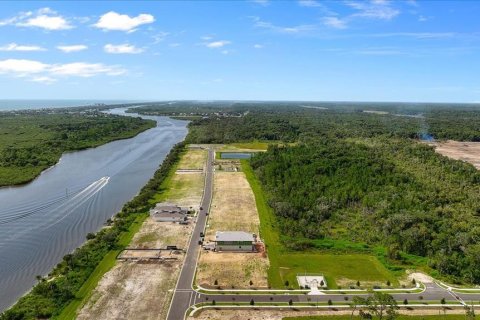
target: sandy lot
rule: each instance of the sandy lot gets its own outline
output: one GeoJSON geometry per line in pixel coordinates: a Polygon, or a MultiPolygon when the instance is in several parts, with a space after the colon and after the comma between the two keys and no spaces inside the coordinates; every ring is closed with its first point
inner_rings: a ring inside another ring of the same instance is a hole
{"type": "MultiPolygon", "coordinates": [[[[215,231],[245,231],[259,234],[259,218],[253,193],[243,172],[215,172],[213,199],[206,234],[206,241],[214,241],[215,231]]],[[[235,253],[202,251],[197,271],[197,283],[203,286],[213,286],[216,279],[219,286],[225,287],[246,288],[250,287],[250,281],[254,282],[252,287],[268,287],[267,278],[268,260],[263,253],[235,253]]]]}
{"type": "Polygon", "coordinates": [[[445,156],[458,160],[462,160],[470,163],[480,170],[480,142],[466,142],[452,141],[450,140],[445,142],[437,142],[429,143],[427,144],[435,146],[437,152],[445,156]]]}
{"type": "MultiPolygon", "coordinates": [[[[179,260],[173,261],[148,263],[141,263],[129,261],[118,261],[115,267],[103,276],[87,304],[81,310],[77,319],[100,319],[104,320],[125,319],[165,319],[172,293],[168,290],[173,290],[184,258],[184,253],[174,255],[169,252],[162,252],[163,255],[173,256],[179,260]]],[[[129,246],[133,248],[158,248],[173,244],[185,249],[192,228],[191,224],[187,226],[165,222],[158,223],[148,218],[134,238],[129,246]]]]}
{"type": "Polygon", "coordinates": [[[167,222],[156,222],[151,218],[149,216],[143,224],[140,230],[136,233],[129,246],[131,248],[164,248],[168,245],[177,245],[178,248],[186,248],[189,235],[192,229],[192,225],[183,225],[167,222]]]}
{"type": "Polygon", "coordinates": [[[259,219],[254,197],[253,193],[247,180],[243,172],[216,172],[214,179],[214,192],[206,236],[206,240],[214,240],[215,231],[244,231],[254,233],[258,235],[259,231],[259,219]]]}
{"type": "Polygon", "coordinates": [[[82,309],[76,319],[100,319],[104,320],[111,319],[165,319],[168,308],[171,295],[170,289],[174,287],[180,267],[180,262],[176,262],[172,264],[139,264],[135,262],[123,262],[118,264],[102,278],[89,301],[82,309]]]}
{"type": "MultiPolygon", "coordinates": [[[[280,320],[284,317],[305,316],[322,315],[326,316],[337,315],[350,315],[351,311],[347,310],[337,311],[330,310],[320,311],[305,311],[283,310],[285,311],[275,310],[206,310],[197,315],[197,317],[188,317],[187,320],[264,320],[280,320]]],[[[417,310],[400,310],[400,314],[413,315],[443,315],[443,310],[434,309],[428,310],[417,310]]],[[[465,312],[461,309],[454,310],[447,310],[446,314],[462,314],[465,312]]]]}
{"type": "Polygon", "coordinates": [[[217,281],[217,285],[223,288],[249,288],[251,280],[253,283],[252,287],[268,287],[267,279],[268,259],[263,256],[262,253],[245,253],[223,252],[219,253],[209,251],[205,251],[201,253],[200,261],[197,270],[197,282],[204,287],[215,287],[215,280],[217,281]]]}
{"type": "Polygon", "coordinates": [[[184,155],[182,157],[178,165],[178,169],[202,169],[204,168],[207,157],[207,152],[206,150],[196,149],[188,149],[184,155]]]}

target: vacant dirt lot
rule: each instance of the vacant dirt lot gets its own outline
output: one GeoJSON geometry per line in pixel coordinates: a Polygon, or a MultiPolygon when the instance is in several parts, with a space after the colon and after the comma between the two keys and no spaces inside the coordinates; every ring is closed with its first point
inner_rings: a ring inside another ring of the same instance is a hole
{"type": "Polygon", "coordinates": [[[201,252],[200,262],[197,271],[197,282],[205,287],[211,287],[215,286],[215,280],[217,280],[217,285],[223,288],[246,288],[250,287],[250,281],[254,282],[252,287],[268,287],[267,279],[268,259],[263,257],[262,253],[245,253],[223,252],[220,253],[208,251],[201,252]]]}
{"type": "Polygon", "coordinates": [[[211,210],[208,225],[206,240],[214,240],[215,231],[244,231],[254,233],[258,235],[259,231],[259,219],[254,197],[253,193],[247,180],[243,172],[216,172],[214,179],[214,191],[211,210]]]}
{"type": "Polygon", "coordinates": [[[206,150],[196,149],[188,149],[184,155],[182,157],[178,165],[178,169],[202,169],[204,168],[207,157],[207,152],[206,150]]]}
{"type": "Polygon", "coordinates": [[[152,218],[148,217],[139,231],[135,235],[130,244],[129,247],[134,248],[164,248],[168,245],[176,245],[180,248],[186,248],[189,234],[190,234],[192,227],[191,225],[183,225],[167,222],[155,222],[152,218]]]}
{"type": "MultiPolygon", "coordinates": [[[[216,231],[245,231],[259,234],[259,218],[253,193],[243,172],[216,172],[214,180],[214,192],[206,236],[206,241],[214,241],[216,231]]],[[[196,279],[198,284],[205,286],[213,286],[216,279],[219,286],[225,287],[246,288],[250,287],[250,281],[254,282],[252,287],[268,287],[267,279],[268,259],[261,253],[222,253],[203,251],[200,257],[196,279]]]]}
{"type": "MultiPolygon", "coordinates": [[[[177,277],[185,254],[174,255],[179,260],[150,264],[127,261],[117,262],[116,266],[101,279],[88,303],[83,307],[77,319],[100,319],[104,320],[125,319],[165,319],[172,293],[168,290],[174,289],[177,277]]],[[[158,223],[148,217],[140,230],[134,237],[129,247],[142,248],[161,248],[167,245],[176,245],[180,248],[186,247],[192,227],[191,225],[186,226],[167,222],[158,223]]],[[[170,252],[165,252],[161,254],[171,256],[170,252]]]]}
{"type": "Polygon", "coordinates": [[[135,262],[123,262],[118,264],[102,278],[89,301],[82,309],[77,317],[78,320],[87,319],[100,319],[104,320],[115,319],[165,319],[168,308],[171,295],[170,289],[174,288],[177,276],[181,265],[179,261],[172,264],[139,264],[135,262]]]}
{"type": "Polygon", "coordinates": [[[462,160],[470,163],[480,170],[480,142],[470,142],[448,141],[445,142],[439,142],[429,143],[429,145],[435,146],[437,152],[445,156],[458,160],[462,160]]]}

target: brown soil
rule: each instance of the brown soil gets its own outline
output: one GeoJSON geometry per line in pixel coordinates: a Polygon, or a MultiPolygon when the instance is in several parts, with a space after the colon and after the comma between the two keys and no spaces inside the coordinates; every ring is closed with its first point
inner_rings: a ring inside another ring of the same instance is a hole
{"type": "Polygon", "coordinates": [[[445,142],[437,142],[429,143],[427,144],[435,146],[435,151],[445,156],[449,157],[453,159],[465,161],[470,163],[480,170],[480,142],[466,142],[452,141],[450,140],[445,142]]]}

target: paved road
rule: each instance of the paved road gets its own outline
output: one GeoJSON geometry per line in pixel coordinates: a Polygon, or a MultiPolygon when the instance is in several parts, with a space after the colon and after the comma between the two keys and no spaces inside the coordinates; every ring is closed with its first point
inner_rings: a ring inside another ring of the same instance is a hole
{"type": "MultiPolygon", "coordinates": [[[[336,302],[352,301],[354,295],[348,294],[327,294],[323,295],[287,294],[279,294],[275,295],[269,294],[246,295],[242,294],[205,294],[196,292],[192,287],[195,275],[195,271],[201,246],[197,243],[200,239],[200,232],[204,232],[207,218],[206,213],[209,210],[212,197],[213,185],[213,172],[214,150],[209,148],[206,169],[204,196],[201,203],[202,209],[199,214],[194,229],[187,251],[185,259],[169,310],[167,320],[183,320],[188,309],[197,303],[206,302],[211,303],[213,299],[217,302],[229,302],[233,303],[242,302],[250,302],[252,298],[256,302],[289,302],[291,299],[293,303],[300,302],[306,303],[325,302],[329,300],[336,302]]],[[[397,293],[391,295],[401,304],[406,299],[410,301],[418,301],[423,299],[423,301],[435,304],[439,304],[441,299],[452,300],[456,299],[460,302],[471,303],[480,301],[480,294],[462,294],[450,292],[434,283],[425,283],[426,289],[423,293],[397,293]]],[[[365,297],[368,295],[361,295],[360,296],[365,297]]]]}
{"type": "Polygon", "coordinates": [[[214,150],[209,148],[206,167],[205,180],[205,185],[203,197],[201,203],[202,208],[199,212],[186,254],[183,266],[180,274],[167,317],[168,320],[183,320],[185,316],[185,313],[191,305],[195,304],[195,299],[196,295],[192,288],[193,281],[195,276],[195,271],[199,254],[199,251],[201,247],[198,243],[200,239],[200,233],[205,231],[207,216],[206,214],[210,207],[213,189],[213,172],[214,150]]]}
{"type": "MultiPolygon", "coordinates": [[[[339,302],[352,301],[354,296],[368,297],[365,295],[335,294],[310,295],[293,293],[291,294],[279,294],[275,295],[269,294],[262,295],[222,294],[206,294],[196,293],[192,299],[197,303],[205,302],[210,303],[214,300],[217,302],[229,302],[233,303],[242,302],[250,302],[252,298],[256,302],[289,302],[290,299],[293,302],[311,303],[318,302],[326,302],[330,300],[333,302],[339,302]]],[[[406,298],[409,301],[417,301],[422,300],[431,304],[440,304],[441,299],[444,298],[447,300],[456,300],[470,304],[471,302],[478,303],[480,299],[480,294],[462,294],[450,292],[434,283],[427,283],[425,292],[419,293],[397,293],[392,295],[398,302],[401,306],[406,298]]]]}

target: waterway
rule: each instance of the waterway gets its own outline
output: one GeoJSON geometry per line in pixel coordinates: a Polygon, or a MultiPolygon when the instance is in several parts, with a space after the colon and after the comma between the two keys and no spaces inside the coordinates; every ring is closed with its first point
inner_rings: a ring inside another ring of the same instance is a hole
{"type": "MultiPolygon", "coordinates": [[[[27,185],[0,189],[0,312],[13,304],[21,296],[30,290],[35,283],[37,275],[46,275],[65,255],[84,243],[87,233],[99,230],[105,222],[121,209],[123,205],[135,196],[151,177],[173,146],[184,139],[187,133],[187,122],[164,117],[142,116],[143,118],[157,120],[157,126],[141,133],[133,138],[115,141],[96,148],[64,154],[55,166],[45,171],[36,179],[27,185]]],[[[136,114],[125,114],[125,108],[118,108],[108,111],[114,114],[130,116],[140,116],[136,114]]]]}

